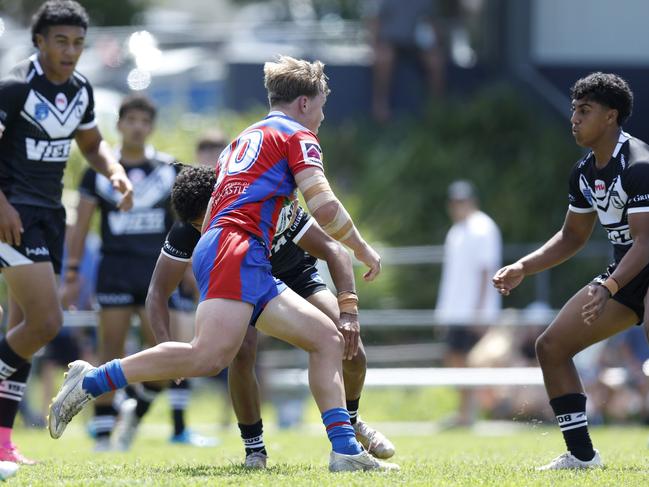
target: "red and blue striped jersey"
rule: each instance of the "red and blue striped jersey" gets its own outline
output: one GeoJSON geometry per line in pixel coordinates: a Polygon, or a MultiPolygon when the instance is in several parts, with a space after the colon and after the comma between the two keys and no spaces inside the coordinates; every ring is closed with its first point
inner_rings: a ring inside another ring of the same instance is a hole
{"type": "Polygon", "coordinates": [[[275,234],[278,217],[286,202],[296,198],[296,183],[293,176],[310,167],[323,168],[322,151],[316,135],[293,119],[280,112],[273,111],[263,120],[245,129],[222,153],[217,164],[217,181],[213,195],[209,227],[236,226],[262,239],[270,250],[270,244],[275,234]]]}

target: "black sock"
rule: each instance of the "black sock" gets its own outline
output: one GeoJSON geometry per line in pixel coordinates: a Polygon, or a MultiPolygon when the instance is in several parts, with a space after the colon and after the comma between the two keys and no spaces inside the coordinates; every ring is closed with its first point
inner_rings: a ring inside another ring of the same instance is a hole
{"type": "Polygon", "coordinates": [[[27,360],[18,355],[10,346],[5,336],[0,342],[0,380],[7,379],[17,371],[19,367],[27,362],[27,360]]]}
{"type": "Polygon", "coordinates": [[[6,379],[0,381],[0,427],[13,428],[15,418],[25,391],[26,385],[31,367],[31,362],[25,362],[17,368],[15,372],[6,379]]]}
{"type": "Polygon", "coordinates": [[[178,384],[173,381],[168,391],[170,403],[172,408],[172,416],[174,427],[174,436],[180,435],[186,430],[185,417],[185,411],[187,407],[191,393],[191,388],[189,380],[184,380],[178,384]]]}
{"type": "Polygon", "coordinates": [[[95,404],[94,407],[95,415],[93,419],[93,423],[95,434],[97,439],[105,438],[109,437],[114,427],[117,415],[117,411],[112,404],[108,405],[101,405],[95,404]]]}
{"type": "Polygon", "coordinates": [[[258,422],[251,425],[247,425],[239,423],[238,424],[244,444],[246,455],[247,456],[255,452],[259,452],[267,455],[263,438],[263,424],[261,418],[258,422]]]}
{"type": "Polygon", "coordinates": [[[132,389],[135,399],[137,399],[137,405],[135,410],[135,414],[138,419],[141,419],[148,411],[152,403],[155,399],[162,389],[156,385],[152,385],[148,383],[138,384],[132,389]]]}
{"type": "Polygon", "coordinates": [[[353,400],[346,400],[346,407],[350,417],[350,421],[352,425],[356,424],[358,417],[358,411],[359,407],[360,397],[353,400]]]}
{"type": "Polygon", "coordinates": [[[588,461],[592,459],[595,454],[591,440],[588,432],[586,410],[586,396],[578,393],[564,395],[550,400],[550,404],[556,416],[558,423],[563,435],[568,450],[578,459],[584,461],[588,461]]]}

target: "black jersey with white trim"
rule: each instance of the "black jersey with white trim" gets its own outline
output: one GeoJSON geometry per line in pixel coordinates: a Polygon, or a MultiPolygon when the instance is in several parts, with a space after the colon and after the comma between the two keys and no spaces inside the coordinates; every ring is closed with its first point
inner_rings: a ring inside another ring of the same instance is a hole
{"type": "Polygon", "coordinates": [[[600,222],[607,232],[609,240],[614,246],[615,261],[619,262],[632,245],[633,241],[628,222],[628,213],[649,212],[649,145],[625,132],[621,132],[616,147],[608,164],[600,170],[596,167],[594,154],[590,152],[576,164],[570,177],[569,188],[569,210],[578,213],[588,213],[596,211],[600,222]]]}
{"type": "Polygon", "coordinates": [[[311,259],[315,264],[316,260],[297,245],[302,237],[315,221],[299,206],[295,218],[292,223],[283,233],[276,235],[272,242],[271,251],[271,256],[272,274],[281,279],[281,276],[291,271],[296,265],[300,265],[304,259],[311,259]]]}
{"type": "Polygon", "coordinates": [[[146,158],[141,164],[124,166],[126,173],[133,185],[134,204],[132,209],[126,212],[121,211],[116,207],[122,195],[114,189],[109,179],[90,168],[84,174],[79,190],[83,197],[93,199],[99,207],[101,214],[102,253],[156,258],[167,233],[173,225],[174,218],[171,206],[171,192],[178,170],[174,157],[147,147],[146,158]]]}
{"type": "Polygon", "coordinates": [[[0,142],[0,188],[11,203],[51,208],[61,208],[62,180],[65,167],[70,154],[71,143],[77,129],[89,129],[95,126],[93,91],[91,85],[83,76],[76,72],[64,83],[57,85],[48,80],[35,54],[15,67],[8,76],[0,81],[0,123],[6,128],[0,142]]]}
{"type": "MultiPolygon", "coordinates": [[[[283,233],[275,237],[271,251],[272,275],[277,276],[290,272],[293,268],[302,264],[305,258],[313,259],[314,264],[316,260],[296,245],[313,223],[312,218],[299,206],[294,222],[283,233]]],[[[189,261],[200,237],[200,232],[188,223],[175,222],[167,236],[161,252],[172,259],[182,261],[189,261]]]]}

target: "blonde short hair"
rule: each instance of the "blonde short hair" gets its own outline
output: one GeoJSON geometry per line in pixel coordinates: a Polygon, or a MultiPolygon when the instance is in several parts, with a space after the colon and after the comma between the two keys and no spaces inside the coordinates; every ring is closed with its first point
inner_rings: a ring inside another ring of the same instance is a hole
{"type": "Polygon", "coordinates": [[[324,64],[319,61],[309,62],[305,60],[300,60],[287,56],[281,56],[274,62],[266,62],[264,66],[264,84],[267,90],[270,106],[280,103],[289,103],[301,96],[315,97],[320,93],[328,95],[330,91],[327,84],[328,77],[324,73],[324,64]]]}

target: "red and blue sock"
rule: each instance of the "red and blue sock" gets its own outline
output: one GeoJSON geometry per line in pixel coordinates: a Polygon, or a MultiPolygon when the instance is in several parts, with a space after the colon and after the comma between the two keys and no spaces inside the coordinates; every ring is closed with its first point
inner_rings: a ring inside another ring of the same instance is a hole
{"type": "Polygon", "coordinates": [[[82,385],[83,389],[89,393],[95,398],[107,392],[122,388],[127,385],[127,381],[121,367],[121,362],[118,358],[92,370],[84,377],[82,385]]]}
{"type": "Polygon", "coordinates": [[[326,428],[327,434],[332,444],[333,451],[340,454],[353,455],[358,454],[362,452],[362,448],[356,439],[354,430],[351,424],[348,411],[344,408],[333,408],[322,413],[322,419],[326,428]]]}

